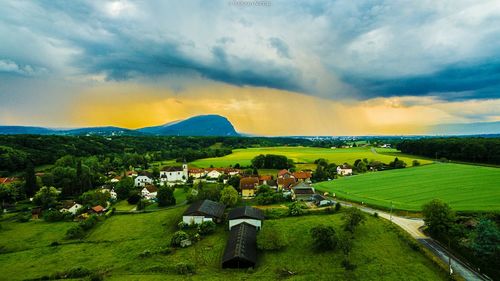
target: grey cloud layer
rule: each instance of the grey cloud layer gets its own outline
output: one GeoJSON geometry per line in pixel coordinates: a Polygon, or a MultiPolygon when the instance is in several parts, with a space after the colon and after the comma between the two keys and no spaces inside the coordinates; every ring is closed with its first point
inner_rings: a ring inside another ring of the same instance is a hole
{"type": "Polygon", "coordinates": [[[41,1],[37,2],[14,1],[6,2],[0,14],[0,29],[4,43],[0,45],[0,79],[6,72],[29,76],[44,72],[54,76],[103,75],[108,79],[119,80],[168,75],[198,76],[231,84],[267,87],[294,91],[331,98],[348,97],[363,98],[406,95],[436,95],[443,99],[456,99],[499,98],[500,8],[498,1],[414,1],[410,3],[402,1],[318,1],[304,3],[300,1],[272,1],[271,6],[259,7],[241,7],[229,5],[227,1],[151,2],[117,1],[41,1]]]}

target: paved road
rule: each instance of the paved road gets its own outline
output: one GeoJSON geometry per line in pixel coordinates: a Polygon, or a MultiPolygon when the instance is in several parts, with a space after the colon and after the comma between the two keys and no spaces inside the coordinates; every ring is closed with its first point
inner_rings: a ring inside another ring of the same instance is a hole
{"type": "MultiPolygon", "coordinates": [[[[486,280],[490,280],[475,271],[469,266],[451,254],[435,240],[425,235],[420,229],[424,226],[424,222],[422,219],[401,217],[392,215],[386,212],[362,206],[357,205],[355,206],[365,212],[372,214],[376,212],[378,213],[380,217],[390,220],[407,232],[414,238],[418,240],[421,244],[427,248],[436,256],[446,263],[448,263],[451,256],[451,266],[453,271],[461,276],[467,281],[486,280]]],[[[347,202],[339,201],[343,206],[351,207],[354,205],[347,202]]]]}

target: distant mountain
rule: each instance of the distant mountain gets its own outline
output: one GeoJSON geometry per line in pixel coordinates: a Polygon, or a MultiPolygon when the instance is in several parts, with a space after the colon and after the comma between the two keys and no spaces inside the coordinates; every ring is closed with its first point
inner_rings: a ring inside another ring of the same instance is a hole
{"type": "Polygon", "coordinates": [[[218,115],[198,115],[190,118],[169,123],[163,125],[143,128],[136,130],[143,133],[158,135],[192,136],[239,136],[230,121],[225,117],[218,115]]]}
{"type": "Polygon", "coordinates": [[[494,134],[500,134],[500,121],[496,122],[487,122],[465,123],[443,124],[436,125],[430,127],[429,134],[440,135],[471,135],[494,134]]]}
{"type": "Polygon", "coordinates": [[[201,115],[169,123],[163,125],[132,130],[113,126],[64,129],[27,126],[0,126],[0,135],[5,134],[25,134],[48,135],[89,135],[104,136],[127,135],[133,136],[138,135],[151,135],[174,136],[239,136],[228,119],[219,115],[201,115]]]}
{"type": "Polygon", "coordinates": [[[41,127],[25,126],[0,126],[0,134],[10,134],[14,135],[19,134],[49,135],[95,135],[102,136],[125,135],[143,135],[140,132],[123,128],[109,126],[107,127],[91,127],[85,128],[63,129],[58,129],[41,127]]]}

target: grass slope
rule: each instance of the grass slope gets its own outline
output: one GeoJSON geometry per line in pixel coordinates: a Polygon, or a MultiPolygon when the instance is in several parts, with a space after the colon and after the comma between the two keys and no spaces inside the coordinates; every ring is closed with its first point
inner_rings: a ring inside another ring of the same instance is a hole
{"type": "Polygon", "coordinates": [[[407,163],[407,165],[411,165],[412,160],[417,159],[423,164],[431,163],[431,161],[418,158],[420,157],[405,155],[394,149],[379,149],[373,150],[369,147],[361,147],[338,149],[317,148],[309,147],[264,147],[260,148],[234,149],[232,154],[221,157],[200,159],[192,162],[192,165],[205,168],[211,165],[215,167],[227,167],[238,163],[243,166],[247,166],[251,164],[251,160],[256,156],[260,154],[271,154],[284,155],[292,159],[297,163],[312,163],[319,158],[324,158],[328,160],[332,163],[341,164],[345,162],[352,164],[357,159],[367,158],[369,160],[378,160],[387,163],[394,160],[396,156],[407,163]]]}
{"type": "Polygon", "coordinates": [[[434,164],[418,167],[371,173],[338,179],[333,181],[315,184],[316,190],[327,191],[343,198],[389,208],[392,200],[395,209],[419,211],[423,204],[435,198],[441,199],[448,203],[454,210],[469,211],[500,211],[500,205],[498,199],[500,195],[500,168],[456,164],[434,164]]]}
{"type": "Polygon", "coordinates": [[[151,213],[128,215],[116,215],[101,223],[81,241],[67,241],[63,239],[65,230],[74,223],[53,223],[37,222],[19,223],[2,220],[3,230],[0,231],[0,245],[11,250],[0,253],[0,276],[9,276],[9,280],[19,280],[38,277],[77,266],[83,266],[91,269],[102,268],[108,271],[107,280],[274,280],[279,278],[278,270],[284,268],[298,273],[288,280],[401,280],[402,275],[407,280],[444,280],[443,274],[433,263],[418,252],[411,249],[397,234],[388,223],[370,217],[366,223],[358,229],[351,257],[352,261],[359,267],[353,272],[346,272],[341,266],[342,256],[340,252],[326,253],[318,253],[312,250],[309,229],[318,224],[329,224],[340,230],[341,214],[317,215],[266,221],[264,226],[286,233],[290,243],[284,251],[259,253],[258,267],[254,270],[221,270],[220,263],[228,235],[225,224],[218,226],[216,233],[203,239],[192,247],[177,250],[168,256],[158,255],[140,259],[138,255],[145,250],[167,245],[185,208],[185,206],[151,213]],[[168,273],[153,272],[152,268],[173,265],[179,262],[190,262],[196,265],[197,273],[190,277],[168,273]],[[61,241],[62,245],[54,247],[48,245],[54,241],[61,241]],[[38,235],[46,232],[50,234],[38,235]]]}

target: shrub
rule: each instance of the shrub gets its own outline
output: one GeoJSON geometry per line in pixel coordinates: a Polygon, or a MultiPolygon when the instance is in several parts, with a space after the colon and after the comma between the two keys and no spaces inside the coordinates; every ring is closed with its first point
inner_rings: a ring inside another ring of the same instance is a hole
{"type": "Polygon", "coordinates": [[[373,217],[378,218],[379,216],[378,212],[374,212],[373,215],[373,217]]]}
{"type": "Polygon", "coordinates": [[[16,215],[16,221],[19,222],[23,223],[24,222],[28,222],[31,218],[31,214],[27,213],[18,213],[20,214],[16,215]]]}
{"type": "Polygon", "coordinates": [[[139,202],[137,204],[136,210],[144,210],[148,204],[148,201],[146,200],[139,200],[139,202]]]}
{"type": "Polygon", "coordinates": [[[137,204],[141,199],[141,197],[137,192],[133,192],[129,195],[129,199],[128,197],[127,201],[129,204],[133,205],[137,204]]]}
{"type": "Polygon", "coordinates": [[[340,201],[339,203],[338,201],[335,205],[335,210],[336,212],[340,211],[341,207],[340,201]]]}
{"type": "Polygon", "coordinates": [[[92,271],[86,268],[81,266],[77,266],[77,267],[72,268],[66,272],[65,273],[66,278],[80,278],[88,276],[92,274],[92,271]]]}
{"type": "Polygon", "coordinates": [[[189,224],[185,223],[184,221],[180,221],[178,224],[178,228],[181,230],[189,228],[189,224]]]}
{"type": "Polygon", "coordinates": [[[55,241],[51,243],[50,246],[53,247],[58,246],[61,244],[57,241],[55,241]]]}
{"type": "Polygon", "coordinates": [[[166,186],[160,186],[158,189],[157,196],[158,202],[158,206],[171,206],[176,204],[176,201],[173,188],[166,186]]]}
{"type": "Polygon", "coordinates": [[[216,229],[216,224],[212,221],[203,221],[198,227],[198,233],[202,235],[206,235],[214,233],[216,229]]]}
{"type": "Polygon", "coordinates": [[[176,232],[175,232],[171,239],[171,246],[176,247],[182,246],[181,245],[181,241],[188,239],[189,239],[189,235],[186,232],[182,231],[178,231],[176,232]]]}
{"type": "Polygon", "coordinates": [[[75,239],[82,238],[84,235],[84,231],[79,225],[75,225],[67,230],[66,234],[66,238],[69,239],[75,239]]]}
{"type": "Polygon", "coordinates": [[[53,209],[49,210],[48,210],[43,213],[43,219],[48,222],[54,222],[63,220],[65,218],[65,214],[57,210],[53,209]]]}
{"type": "Polygon", "coordinates": [[[181,275],[194,274],[195,272],[195,268],[194,264],[190,263],[186,263],[180,262],[182,263],[177,263],[175,266],[175,271],[176,273],[181,275]]]}
{"type": "Polygon", "coordinates": [[[303,214],[304,212],[302,208],[302,205],[298,202],[294,202],[289,206],[288,215],[291,216],[299,216],[303,214]]]}
{"type": "Polygon", "coordinates": [[[362,223],[366,220],[365,214],[359,209],[355,207],[351,207],[346,210],[343,217],[342,218],[344,221],[344,229],[349,232],[354,233],[356,227],[362,223]]]}
{"type": "Polygon", "coordinates": [[[86,219],[80,222],[79,225],[83,230],[88,230],[95,226],[96,225],[98,221],[98,217],[95,215],[91,215],[86,219]]]}
{"type": "Polygon", "coordinates": [[[353,271],[357,267],[356,265],[350,262],[348,258],[346,258],[342,261],[342,265],[346,270],[353,271]]]}
{"type": "Polygon", "coordinates": [[[313,246],[318,250],[322,251],[329,250],[334,250],[337,246],[338,242],[338,238],[334,228],[330,226],[319,225],[312,228],[310,231],[313,242],[313,246]]]}
{"type": "Polygon", "coordinates": [[[257,236],[257,245],[258,249],[266,251],[275,251],[280,250],[287,246],[288,242],[283,232],[267,227],[260,230],[257,236]]]}
{"type": "Polygon", "coordinates": [[[413,160],[412,162],[412,166],[420,166],[420,162],[417,160],[413,160]]]}

